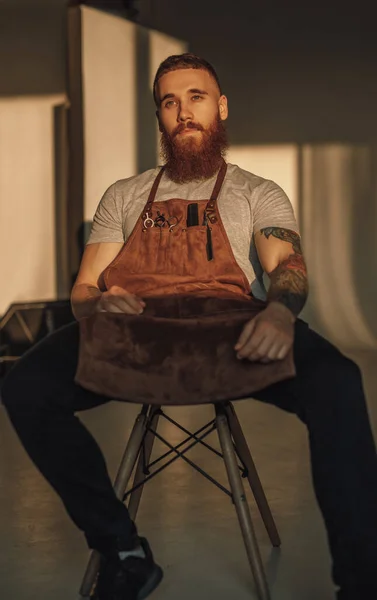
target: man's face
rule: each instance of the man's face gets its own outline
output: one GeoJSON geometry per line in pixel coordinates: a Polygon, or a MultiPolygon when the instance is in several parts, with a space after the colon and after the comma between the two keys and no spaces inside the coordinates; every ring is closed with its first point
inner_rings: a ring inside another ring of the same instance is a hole
{"type": "Polygon", "coordinates": [[[205,69],[180,69],[166,73],[161,77],[156,86],[157,95],[160,100],[160,105],[157,113],[161,130],[166,132],[169,137],[173,139],[175,144],[188,144],[191,148],[195,145],[199,147],[203,138],[203,131],[209,129],[218,118],[225,120],[228,115],[227,100],[225,96],[221,96],[216,83],[212,76],[205,69]]]}

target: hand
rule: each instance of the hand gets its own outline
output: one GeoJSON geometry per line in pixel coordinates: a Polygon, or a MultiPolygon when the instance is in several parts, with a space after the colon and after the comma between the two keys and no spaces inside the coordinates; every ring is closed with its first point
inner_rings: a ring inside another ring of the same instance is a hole
{"type": "Polygon", "coordinates": [[[142,313],[146,305],[142,299],[130,293],[126,290],[117,286],[112,286],[109,290],[103,292],[96,306],[96,312],[108,312],[115,313],[134,314],[134,315],[142,313]]]}
{"type": "Polygon", "coordinates": [[[282,304],[277,302],[271,302],[263,311],[246,324],[235,347],[238,359],[246,358],[251,361],[259,361],[263,363],[268,363],[275,360],[283,360],[286,356],[291,348],[294,340],[294,326],[295,318],[289,309],[282,304]]]}

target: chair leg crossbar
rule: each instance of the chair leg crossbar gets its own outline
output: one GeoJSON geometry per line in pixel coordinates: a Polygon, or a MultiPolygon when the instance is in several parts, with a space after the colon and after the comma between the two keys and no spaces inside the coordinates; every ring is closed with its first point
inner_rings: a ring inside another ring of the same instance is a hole
{"type": "MultiPolygon", "coordinates": [[[[223,459],[223,454],[202,440],[217,429],[216,420],[212,420],[194,433],[191,432],[172,419],[159,408],[156,412],[178,428],[189,435],[189,436],[175,446],[172,445],[155,430],[153,430],[148,424],[146,433],[150,432],[170,449],[152,462],[147,464],[145,460],[144,445],[144,439],[140,454],[143,456],[143,473],[145,476],[144,480],[138,483],[124,494],[123,501],[137,489],[178,459],[181,458],[227,495],[232,498],[232,493],[223,486],[199,466],[184,455],[199,443],[218,456],[223,459]],[[173,453],[177,454],[158,469],[151,473],[150,469],[173,453]],[[195,440],[180,452],[179,449],[191,440],[195,440]],[[204,431],[201,436],[198,435],[204,431]],[[208,431],[203,430],[208,429],[208,431]]],[[[247,477],[247,470],[244,465],[239,467],[242,473],[242,477],[247,477]]]]}
{"type": "MultiPolygon", "coordinates": [[[[181,458],[230,497],[235,506],[259,600],[270,600],[270,595],[245,493],[242,480],[247,478],[273,546],[280,546],[280,538],[246,441],[233,406],[230,402],[215,404],[216,418],[192,433],[163,412],[161,407],[144,405],[136,420],[115,480],[114,489],[117,497],[124,501],[129,497],[128,508],[131,519],[135,520],[140,502],[144,484],[178,459],[181,458]],[[201,444],[224,460],[231,491],[228,490],[185,455],[192,447],[201,444]],[[158,433],[157,427],[161,416],[187,434],[186,438],[175,446],[171,444],[158,433]],[[151,462],[153,443],[156,438],[168,447],[167,451],[151,462]],[[220,452],[203,440],[216,429],[218,434],[221,448],[220,452]],[[125,492],[136,464],[135,472],[131,489],[125,492]],[[172,455],[169,460],[151,472],[152,468],[172,455]]],[[[99,554],[93,550],[79,593],[85,597],[89,595],[95,582],[99,566],[99,554]]]]}

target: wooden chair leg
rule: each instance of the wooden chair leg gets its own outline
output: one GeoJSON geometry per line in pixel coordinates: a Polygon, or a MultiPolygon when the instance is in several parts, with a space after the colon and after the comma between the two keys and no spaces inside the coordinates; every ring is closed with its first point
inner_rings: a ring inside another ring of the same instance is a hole
{"type": "Polygon", "coordinates": [[[238,454],[247,470],[247,477],[261,515],[272,544],[275,548],[281,546],[281,540],[272,514],[259,477],[244,434],[233,405],[229,402],[225,407],[230,429],[238,454]]]}
{"type": "MultiPolygon", "coordinates": [[[[132,486],[134,487],[145,479],[146,475],[144,472],[144,465],[149,463],[152,452],[155,436],[152,432],[148,430],[145,437],[139,456],[138,462],[132,486]]],[[[136,517],[144,487],[144,483],[131,493],[128,505],[128,509],[131,519],[134,521],[136,517]]],[[[151,406],[148,418],[147,426],[156,431],[157,429],[159,418],[159,406],[153,407],[151,406]]]]}
{"type": "MultiPolygon", "coordinates": [[[[114,490],[118,498],[122,499],[129,480],[130,478],[139,453],[146,428],[148,405],[143,405],[142,409],[137,417],[120,464],[114,485],[114,490]]],[[[99,568],[100,562],[100,554],[96,550],[92,550],[79,593],[83,597],[89,596],[95,583],[99,568]]]]}
{"type": "Polygon", "coordinates": [[[227,473],[243,537],[250,565],[254,578],[259,600],[270,600],[270,594],[252,522],[250,511],[248,506],[242,481],[231,436],[225,408],[220,405],[215,405],[216,413],[216,424],[227,473]]]}

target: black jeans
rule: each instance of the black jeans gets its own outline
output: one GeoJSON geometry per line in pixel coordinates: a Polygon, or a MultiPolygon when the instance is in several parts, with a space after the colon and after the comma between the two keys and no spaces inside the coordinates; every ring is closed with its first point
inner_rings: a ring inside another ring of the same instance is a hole
{"type": "MultiPolygon", "coordinates": [[[[275,384],[253,395],[257,399],[296,414],[308,426],[313,480],[317,499],[325,521],[333,562],[333,579],[342,589],[342,598],[360,599],[376,592],[375,572],[377,567],[377,458],[358,367],[327,341],[311,330],[306,323],[298,319],[295,330],[294,354],[297,371],[296,378],[275,384]]],[[[132,546],[136,530],[124,505],[116,498],[98,445],[74,413],[109,401],[74,384],[79,339],[77,323],[73,323],[48,336],[22,357],[5,379],[1,392],[3,401],[13,425],[30,457],[60,496],[69,514],[77,526],[85,532],[89,545],[101,549],[106,540],[121,539],[125,550],[132,546]]]]}

